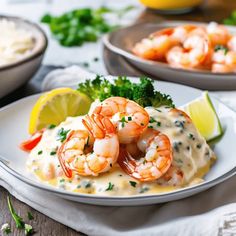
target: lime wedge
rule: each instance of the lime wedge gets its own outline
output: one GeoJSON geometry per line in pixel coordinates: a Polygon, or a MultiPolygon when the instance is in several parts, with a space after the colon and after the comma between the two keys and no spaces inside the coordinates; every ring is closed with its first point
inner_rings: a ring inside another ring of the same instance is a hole
{"type": "Polygon", "coordinates": [[[89,110],[91,103],[91,99],[84,94],[70,88],[58,88],[45,93],[37,100],[31,112],[29,126],[29,133],[32,134],[41,129],[51,124],[56,125],[60,124],[63,121],[69,116],[77,116],[86,114],[89,110]]]}
{"type": "Polygon", "coordinates": [[[210,141],[222,135],[223,132],[221,124],[214,107],[212,102],[209,96],[208,92],[203,92],[202,96],[181,107],[180,109],[184,110],[191,118],[194,124],[197,128],[201,135],[208,141],[210,141]]]}

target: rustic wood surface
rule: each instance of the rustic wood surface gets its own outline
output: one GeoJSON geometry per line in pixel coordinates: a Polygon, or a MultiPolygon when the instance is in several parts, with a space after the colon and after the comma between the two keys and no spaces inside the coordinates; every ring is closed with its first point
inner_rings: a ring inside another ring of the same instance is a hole
{"type": "MultiPolygon", "coordinates": [[[[203,21],[208,22],[213,20],[220,22],[230,14],[233,9],[236,9],[236,0],[208,0],[202,8],[197,9],[193,12],[187,14],[181,15],[170,16],[166,15],[162,16],[158,15],[153,11],[149,10],[144,11],[140,17],[138,21],[158,21],[167,19],[168,20],[182,20],[203,21]]],[[[31,212],[35,219],[29,222],[35,230],[35,235],[52,236],[65,236],[84,235],[75,231],[63,225],[56,222],[31,208],[25,204],[19,201],[12,197],[12,202],[15,208],[20,215],[26,219],[27,219],[27,211],[31,212]]],[[[4,189],[0,187],[0,227],[3,223],[7,222],[11,224],[13,231],[11,235],[17,236],[24,235],[24,232],[16,229],[15,228],[8,209],[6,199],[8,192],[4,189]]],[[[14,99],[20,98],[20,97],[37,92],[35,85],[38,81],[34,79],[34,82],[30,81],[28,85],[25,86],[18,90],[14,99]]],[[[4,105],[11,102],[13,100],[13,96],[10,95],[0,101],[0,106],[4,105]]]]}

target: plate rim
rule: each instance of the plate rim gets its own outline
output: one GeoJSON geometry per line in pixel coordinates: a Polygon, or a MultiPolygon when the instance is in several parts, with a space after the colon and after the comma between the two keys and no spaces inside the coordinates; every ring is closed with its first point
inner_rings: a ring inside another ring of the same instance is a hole
{"type": "MultiPolygon", "coordinates": [[[[222,175],[214,179],[207,181],[205,181],[199,184],[191,186],[178,189],[173,191],[153,194],[134,195],[128,196],[109,196],[86,194],[76,193],[59,189],[58,188],[54,188],[49,185],[39,182],[35,177],[33,180],[19,173],[13,169],[6,163],[4,163],[5,157],[0,154],[0,166],[7,172],[15,177],[19,180],[33,187],[59,195],[63,195],[67,197],[85,199],[87,198],[92,199],[102,200],[117,201],[126,201],[150,199],[155,199],[172,196],[176,195],[179,196],[185,193],[191,192],[198,189],[205,189],[210,188],[228,179],[236,174],[236,164],[233,168],[222,175]]],[[[12,103],[0,108],[0,114],[6,110],[11,108],[17,105],[17,104],[40,96],[43,93],[36,93],[38,94],[31,95],[20,99],[12,103]]],[[[222,102],[213,95],[213,99],[227,107],[230,110],[236,115],[236,112],[227,105],[222,102]]],[[[199,93],[203,90],[194,88],[186,85],[176,84],[181,87],[186,87],[189,89],[198,91],[199,93]]],[[[156,83],[169,84],[174,87],[173,83],[162,81],[153,81],[156,83]]],[[[128,77],[132,79],[136,79],[139,77],[128,77]]],[[[115,76],[110,76],[113,77],[115,76]]]]}
{"type": "MultiPolygon", "coordinates": [[[[236,76],[236,73],[231,72],[229,73],[212,73],[211,71],[198,69],[192,69],[190,70],[172,67],[167,64],[167,63],[149,60],[144,59],[137,56],[112,44],[111,39],[111,37],[119,31],[124,30],[131,29],[135,27],[154,26],[162,26],[168,28],[168,25],[176,25],[176,26],[184,24],[206,25],[208,24],[205,22],[182,21],[164,21],[166,22],[154,23],[140,23],[132,25],[127,26],[107,34],[106,34],[102,37],[102,41],[105,46],[110,50],[126,58],[127,59],[134,61],[137,63],[139,63],[150,66],[156,66],[164,68],[168,70],[180,72],[179,73],[193,74],[209,76],[225,76],[224,80],[232,80],[231,76],[236,76]]],[[[226,28],[233,30],[236,32],[236,27],[232,26],[226,26],[226,28]]],[[[210,80],[216,81],[216,79],[211,77],[206,78],[210,80]]]]}

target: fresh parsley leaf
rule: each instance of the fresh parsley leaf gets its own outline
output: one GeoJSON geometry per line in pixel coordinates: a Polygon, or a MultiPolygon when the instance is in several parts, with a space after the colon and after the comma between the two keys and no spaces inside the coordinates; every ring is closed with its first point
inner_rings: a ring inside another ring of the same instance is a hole
{"type": "Polygon", "coordinates": [[[236,10],[232,11],[232,12],[229,17],[223,20],[223,23],[226,25],[236,25],[236,10]]]}
{"type": "Polygon", "coordinates": [[[54,129],[56,126],[57,125],[51,124],[48,126],[48,129],[54,129]]]}
{"type": "Polygon", "coordinates": [[[4,234],[8,234],[7,235],[11,233],[11,229],[8,223],[6,223],[2,225],[1,230],[4,234]]]}
{"type": "Polygon", "coordinates": [[[216,45],[214,49],[215,52],[223,50],[222,51],[224,52],[224,56],[225,55],[228,53],[229,49],[222,45],[216,45]]]}
{"type": "Polygon", "coordinates": [[[57,136],[57,140],[63,142],[66,140],[67,136],[67,135],[70,131],[70,129],[68,130],[66,130],[62,127],[58,132],[57,136]]]}
{"type": "Polygon", "coordinates": [[[27,224],[26,223],[24,227],[25,231],[25,235],[28,236],[32,234],[33,233],[33,229],[31,225],[27,224]]]}
{"type": "Polygon", "coordinates": [[[113,190],[114,184],[113,185],[110,181],[106,190],[105,188],[105,191],[109,191],[113,190]]]}
{"type": "Polygon", "coordinates": [[[31,212],[28,212],[27,215],[29,220],[33,220],[34,218],[31,212]]]}
{"type": "Polygon", "coordinates": [[[41,150],[39,152],[38,150],[38,155],[40,155],[44,152],[41,150]]]}
{"type": "Polygon", "coordinates": [[[11,202],[9,195],[7,198],[8,207],[12,217],[16,224],[16,227],[20,229],[24,229],[25,224],[22,218],[18,215],[17,214],[14,209],[11,202]]]}
{"type": "Polygon", "coordinates": [[[91,187],[91,183],[89,181],[87,184],[86,182],[85,188],[90,188],[91,187]]]}
{"type": "Polygon", "coordinates": [[[136,187],[137,183],[138,182],[133,181],[129,181],[129,182],[132,187],[136,187]]]}

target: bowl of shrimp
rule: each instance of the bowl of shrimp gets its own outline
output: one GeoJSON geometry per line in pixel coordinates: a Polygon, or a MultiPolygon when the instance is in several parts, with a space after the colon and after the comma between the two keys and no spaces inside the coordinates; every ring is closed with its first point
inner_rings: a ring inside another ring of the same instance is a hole
{"type": "Polygon", "coordinates": [[[135,67],[147,74],[163,80],[184,84],[198,88],[210,90],[231,90],[236,89],[236,28],[220,25],[214,22],[207,24],[205,23],[169,21],[156,24],[147,23],[134,25],[124,28],[106,35],[103,39],[105,46],[110,50],[120,55],[126,59],[135,67]]]}
{"type": "MultiPolygon", "coordinates": [[[[234,125],[236,118],[236,113],[213,97],[211,99],[222,125],[225,129],[223,137],[214,146],[210,145],[198,130],[188,115],[179,107],[202,95],[201,90],[166,82],[154,82],[154,87],[162,93],[170,94],[176,107],[164,105],[143,107],[134,100],[116,96],[109,97],[102,101],[97,100],[93,102],[88,113],[80,116],[68,117],[56,126],[47,127],[35,133],[27,142],[28,153],[19,149],[19,145],[27,136],[27,128],[28,118],[32,108],[40,95],[34,95],[18,101],[1,110],[0,111],[0,125],[1,131],[0,138],[2,145],[0,156],[0,167],[19,180],[34,187],[70,200],[89,204],[123,206],[154,204],[184,198],[205,190],[227,179],[235,174],[236,163],[233,151],[235,145],[233,141],[236,137],[234,125]],[[184,89],[185,95],[181,96],[184,89]]],[[[129,78],[134,83],[138,82],[137,78],[129,78]]],[[[110,78],[112,82],[115,78],[110,78]]]]}

